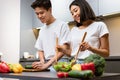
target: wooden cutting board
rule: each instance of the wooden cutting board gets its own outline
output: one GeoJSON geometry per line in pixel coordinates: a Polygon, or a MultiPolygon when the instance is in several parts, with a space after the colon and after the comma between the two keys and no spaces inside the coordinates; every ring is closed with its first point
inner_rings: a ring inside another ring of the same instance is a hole
{"type": "Polygon", "coordinates": [[[51,71],[48,69],[44,70],[32,69],[24,69],[23,72],[38,72],[47,71],[51,71]]]}

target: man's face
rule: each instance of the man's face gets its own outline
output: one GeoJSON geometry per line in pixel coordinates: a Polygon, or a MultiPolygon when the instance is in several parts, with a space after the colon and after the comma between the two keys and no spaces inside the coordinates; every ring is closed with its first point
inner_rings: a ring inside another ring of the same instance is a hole
{"type": "Polygon", "coordinates": [[[40,19],[42,23],[47,23],[49,21],[51,14],[51,9],[49,9],[47,10],[42,7],[37,7],[36,9],[35,7],[35,12],[37,16],[39,19],[39,21],[40,19]]]}

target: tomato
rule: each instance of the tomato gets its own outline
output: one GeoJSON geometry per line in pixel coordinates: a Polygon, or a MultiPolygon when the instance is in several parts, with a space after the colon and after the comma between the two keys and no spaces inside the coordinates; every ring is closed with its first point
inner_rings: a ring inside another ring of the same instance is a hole
{"type": "Polygon", "coordinates": [[[57,72],[58,79],[59,78],[63,78],[68,77],[68,73],[66,72],[57,72]]]}
{"type": "Polygon", "coordinates": [[[64,76],[63,72],[57,72],[58,79],[59,78],[63,78],[64,76]]]}
{"type": "Polygon", "coordinates": [[[66,72],[64,72],[64,76],[65,78],[68,77],[68,73],[66,72]]]}

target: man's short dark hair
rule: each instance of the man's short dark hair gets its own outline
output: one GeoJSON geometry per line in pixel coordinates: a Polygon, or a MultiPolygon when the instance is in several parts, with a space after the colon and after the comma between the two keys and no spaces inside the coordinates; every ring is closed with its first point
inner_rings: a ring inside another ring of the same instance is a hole
{"type": "Polygon", "coordinates": [[[33,9],[38,8],[36,7],[41,7],[47,10],[50,8],[51,8],[51,4],[50,0],[37,0],[33,2],[31,6],[33,9]]]}

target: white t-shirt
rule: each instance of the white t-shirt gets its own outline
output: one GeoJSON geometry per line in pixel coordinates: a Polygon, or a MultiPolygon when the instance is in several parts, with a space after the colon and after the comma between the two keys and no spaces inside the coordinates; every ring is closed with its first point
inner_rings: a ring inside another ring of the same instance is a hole
{"type": "MultiPolygon", "coordinates": [[[[100,46],[99,38],[103,36],[104,35],[109,33],[106,25],[102,22],[93,22],[93,23],[88,26],[88,27],[84,29],[80,29],[77,27],[73,27],[70,34],[71,39],[72,53],[71,55],[74,56],[77,52],[83,36],[86,31],[87,33],[85,40],[87,42],[92,46],[96,48],[99,48],[100,46]]],[[[91,51],[87,50],[80,52],[78,56],[78,59],[83,59],[90,55],[91,54],[93,54],[91,51]]]]}
{"type": "Polygon", "coordinates": [[[59,20],[55,20],[54,22],[49,25],[44,25],[41,29],[39,33],[39,36],[36,42],[35,47],[39,50],[43,51],[45,56],[45,59],[49,59],[55,55],[55,51],[56,37],[58,37],[58,41],[59,45],[61,45],[67,42],[68,42],[67,38],[70,32],[70,30],[67,24],[68,23],[63,22],[59,20]]]}

